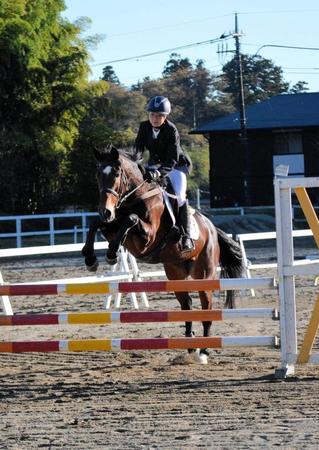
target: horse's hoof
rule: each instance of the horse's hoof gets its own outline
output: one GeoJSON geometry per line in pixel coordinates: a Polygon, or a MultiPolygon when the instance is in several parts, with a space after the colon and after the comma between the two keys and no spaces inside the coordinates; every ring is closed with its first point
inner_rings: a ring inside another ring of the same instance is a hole
{"type": "Polygon", "coordinates": [[[96,272],[98,268],[99,264],[98,260],[94,260],[96,261],[91,265],[86,264],[86,269],[90,272],[96,272]]]}
{"type": "Polygon", "coordinates": [[[200,364],[204,365],[208,364],[208,355],[202,352],[201,351],[200,349],[196,349],[196,352],[192,354],[193,357],[195,361],[196,362],[200,364]]]}
{"type": "Polygon", "coordinates": [[[106,263],[110,265],[114,265],[117,264],[118,260],[117,256],[113,257],[114,258],[109,258],[107,254],[105,257],[106,263]]]}
{"type": "Polygon", "coordinates": [[[201,348],[203,349],[200,349],[200,353],[202,354],[206,354],[204,355],[209,356],[210,352],[209,353],[209,349],[205,348],[201,348]]]}
{"type": "Polygon", "coordinates": [[[99,265],[99,263],[96,257],[97,256],[87,256],[89,257],[85,257],[85,261],[86,267],[89,272],[96,272],[99,265]]]}

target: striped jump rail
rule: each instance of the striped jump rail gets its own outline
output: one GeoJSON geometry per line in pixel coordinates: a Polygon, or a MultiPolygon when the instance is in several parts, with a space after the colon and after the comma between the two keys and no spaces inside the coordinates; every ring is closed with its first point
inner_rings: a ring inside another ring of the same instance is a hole
{"type": "Polygon", "coordinates": [[[140,350],[162,350],[208,348],[214,348],[218,349],[228,347],[273,347],[278,346],[278,338],[275,336],[228,336],[226,337],[218,336],[213,337],[173,338],[167,338],[113,339],[95,339],[73,340],[39,341],[26,341],[0,342],[0,353],[51,352],[111,351],[140,350]]]}
{"type": "Polygon", "coordinates": [[[0,315],[0,326],[46,325],[63,325],[67,324],[72,325],[98,324],[125,323],[179,322],[194,321],[220,321],[235,318],[265,318],[278,319],[278,313],[277,309],[271,308],[256,308],[244,309],[235,310],[227,309],[184,311],[156,311],[104,312],[66,313],[30,314],[9,316],[5,315],[0,315]]]}
{"type": "Polygon", "coordinates": [[[66,294],[70,295],[93,294],[107,294],[141,292],[179,292],[227,290],[254,289],[276,287],[275,278],[256,278],[252,279],[240,278],[228,278],[230,279],[208,280],[169,280],[147,281],[117,282],[119,281],[86,283],[70,283],[48,284],[6,284],[0,285],[0,295],[14,296],[27,295],[55,295],[66,294]]]}

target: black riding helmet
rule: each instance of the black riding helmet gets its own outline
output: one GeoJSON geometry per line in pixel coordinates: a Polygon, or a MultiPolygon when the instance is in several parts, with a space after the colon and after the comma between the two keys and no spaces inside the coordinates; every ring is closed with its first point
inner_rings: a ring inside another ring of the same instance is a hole
{"type": "Polygon", "coordinates": [[[170,102],[167,97],[161,96],[156,96],[152,98],[151,99],[147,106],[147,110],[148,112],[152,112],[164,114],[168,115],[171,111],[171,106],[170,102]]]}

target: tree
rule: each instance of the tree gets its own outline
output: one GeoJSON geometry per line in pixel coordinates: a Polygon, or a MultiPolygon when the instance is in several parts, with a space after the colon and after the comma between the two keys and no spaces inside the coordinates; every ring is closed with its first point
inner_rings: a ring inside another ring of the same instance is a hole
{"type": "MultiPolygon", "coordinates": [[[[242,53],[241,58],[245,101],[246,105],[256,103],[267,99],[277,94],[287,93],[289,89],[289,83],[284,81],[281,67],[275,65],[271,60],[263,58],[259,55],[250,56],[242,53]]],[[[223,66],[222,71],[224,76],[225,86],[225,92],[230,94],[233,96],[235,104],[238,105],[238,96],[239,88],[237,80],[237,61],[235,57],[223,66]]]]}
{"type": "Polygon", "coordinates": [[[103,68],[103,75],[101,79],[108,82],[115,84],[120,84],[120,82],[112,66],[108,65],[103,68]]]}
{"type": "Polygon", "coordinates": [[[162,74],[164,78],[170,76],[175,73],[182,70],[187,71],[185,72],[192,70],[192,65],[188,58],[181,58],[180,54],[175,53],[170,54],[170,58],[167,62],[162,73],[162,74]]]}
{"type": "Polygon", "coordinates": [[[115,84],[110,84],[109,89],[103,96],[98,96],[92,99],[90,107],[81,122],[79,136],[69,157],[68,164],[68,178],[66,182],[69,192],[74,192],[73,197],[68,198],[69,204],[75,204],[83,208],[96,209],[98,198],[98,194],[95,176],[95,162],[93,154],[93,149],[102,151],[111,144],[119,148],[123,148],[132,146],[134,142],[138,126],[144,114],[146,98],[137,91],[129,91],[126,87],[115,84]]]}
{"type": "Polygon", "coordinates": [[[308,83],[304,81],[298,81],[297,83],[290,88],[289,93],[292,94],[304,93],[310,89],[307,87],[308,83]]]}
{"type": "Polygon", "coordinates": [[[188,188],[189,198],[196,199],[197,188],[208,193],[209,190],[209,171],[210,167],[209,162],[209,148],[208,143],[203,136],[198,135],[194,135],[192,141],[191,147],[188,147],[188,152],[191,158],[193,165],[193,169],[191,173],[188,178],[188,188]]]}
{"type": "Polygon", "coordinates": [[[107,84],[102,81],[96,84],[88,84],[88,51],[85,41],[80,38],[81,29],[78,24],[72,24],[60,16],[65,7],[63,0],[18,0],[14,2],[7,0],[0,0],[0,137],[1,141],[0,160],[0,188],[3,196],[2,209],[7,213],[29,213],[54,210],[63,199],[63,181],[66,175],[66,161],[78,131],[78,125],[88,106],[94,90],[96,95],[106,92],[107,84]]]}

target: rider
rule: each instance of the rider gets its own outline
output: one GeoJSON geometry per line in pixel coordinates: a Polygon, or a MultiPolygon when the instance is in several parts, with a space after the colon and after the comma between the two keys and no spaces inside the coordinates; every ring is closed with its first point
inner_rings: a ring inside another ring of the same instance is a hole
{"type": "Polygon", "coordinates": [[[149,113],[149,120],[141,122],[135,142],[134,146],[136,150],[143,153],[146,148],[149,152],[149,160],[145,166],[146,170],[143,178],[148,181],[156,181],[163,177],[167,176],[170,180],[177,197],[179,209],[178,221],[182,229],[182,236],[181,241],[182,251],[191,251],[194,247],[193,241],[190,237],[190,221],[186,196],[187,181],[186,174],[190,173],[192,163],[188,155],[182,149],[180,145],[180,137],[176,126],[171,122],[166,119],[171,111],[171,105],[169,99],[163,96],[154,96],[149,102],[146,109],[149,113]]]}

